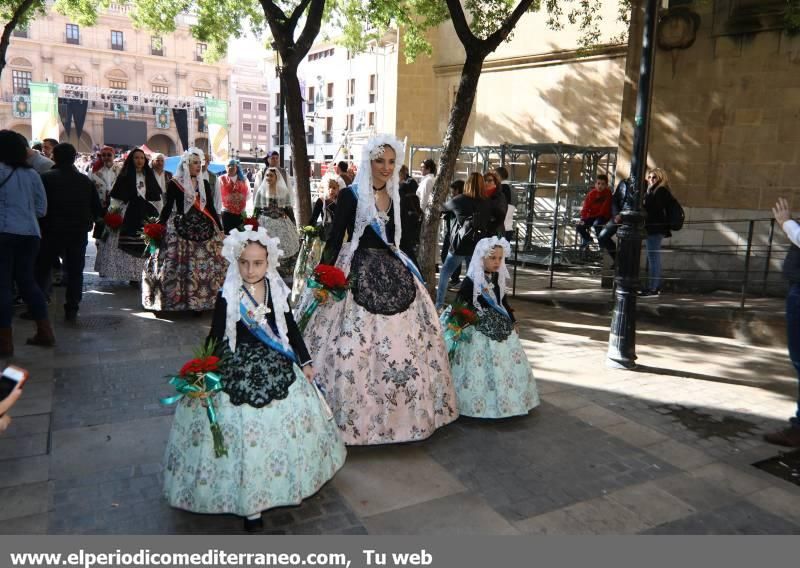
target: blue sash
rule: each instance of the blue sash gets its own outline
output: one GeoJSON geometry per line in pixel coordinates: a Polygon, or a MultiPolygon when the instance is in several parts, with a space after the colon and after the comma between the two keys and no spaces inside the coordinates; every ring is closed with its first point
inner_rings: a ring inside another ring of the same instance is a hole
{"type": "MultiPolygon", "coordinates": [[[[421,274],[413,262],[405,253],[392,243],[389,243],[384,231],[384,227],[375,219],[373,219],[370,225],[374,232],[378,235],[395,257],[399,259],[417,280],[424,285],[425,283],[421,274]]],[[[350,188],[357,201],[358,199],[358,192],[357,185],[353,184],[350,188]]]]}
{"type": "Polygon", "coordinates": [[[502,315],[510,319],[510,316],[505,307],[497,303],[496,299],[494,298],[494,294],[490,294],[488,290],[484,287],[482,290],[481,295],[486,301],[490,307],[502,315]]]}
{"type": "MultiPolygon", "coordinates": [[[[248,311],[243,301],[240,301],[240,314],[242,320],[250,332],[258,339],[268,347],[280,353],[296,364],[299,364],[296,354],[289,348],[284,347],[272,334],[272,329],[269,333],[263,327],[256,322],[248,315],[248,311]]],[[[245,288],[245,291],[252,301],[252,297],[245,288]]]]}

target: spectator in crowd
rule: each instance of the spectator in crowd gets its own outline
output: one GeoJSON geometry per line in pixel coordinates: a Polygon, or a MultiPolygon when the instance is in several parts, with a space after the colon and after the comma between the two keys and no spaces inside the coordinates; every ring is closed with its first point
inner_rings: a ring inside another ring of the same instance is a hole
{"type": "Polygon", "coordinates": [[[489,234],[488,227],[493,215],[492,205],[489,200],[485,198],[484,183],[484,175],[475,172],[470,175],[465,184],[463,193],[455,196],[444,205],[444,210],[453,214],[454,224],[451,231],[450,245],[447,256],[441,267],[439,277],[436,299],[436,308],[441,309],[444,303],[448,282],[455,269],[465,260],[469,263],[477,242],[489,234]]]}
{"type": "Polygon", "coordinates": [[[500,187],[507,204],[507,210],[504,222],[505,237],[507,241],[512,242],[514,235],[514,217],[517,207],[517,198],[510,185],[506,181],[509,177],[508,169],[503,166],[499,166],[493,171],[500,179],[500,187]]]}
{"type": "Polygon", "coordinates": [[[36,144],[27,150],[27,162],[37,173],[41,174],[49,170],[53,167],[53,161],[46,157],[42,152],[43,144],[36,144]]]}
{"type": "Polygon", "coordinates": [[[505,233],[505,221],[508,207],[508,203],[501,189],[500,178],[494,172],[490,171],[484,175],[484,192],[485,197],[491,206],[491,214],[488,229],[488,236],[495,236],[502,237],[505,233]]]}
{"type": "Polygon", "coordinates": [[[109,195],[114,185],[118,172],[114,165],[115,155],[113,148],[104,145],[100,152],[100,161],[94,164],[92,177],[96,187],[100,201],[104,208],[109,206],[109,195]]]}
{"type": "Polygon", "coordinates": [[[398,171],[400,183],[399,190],[401,196],[411,193],[415,194],[419,184],[410,175],[408,167],[406,165],[402,165],[398,171]]]}
{"type": "Polygon", "coordinates": [[[45,138],[42,142],[42,152],[47,159],[53,160],[53,150],[58,143],[58,141],[52,138],[45,138]]]}
{"type": "MultiPolygon", "coordinates": [[[[452,211],[445,210],[443,214],[445,225],[442,248],[440,257],[443,265],[449,251],[451,239],[451,234],[455,225],[455,216],[452,211]]],[[[450,185],[451,195],[451,199],[459,195],[463,194],[464,188],[464,180],[454,180],[450,185]]],[[[462,267],[461,262],[455,269],[450,278],[450,287],[458,290],[460,286],[460,278],[462,267]]]]}
{"type": "MultiPolygon", "coordinates": [[[[276,168],[280,173],[282,177],[288,188],[288,177],[285,169],[281,163],[280,154],[277,150],[273,150],[266,159],[267,168],[276,168]]],[[[259,187],[258,183],[255,187],[259,187]]]]}
{"type": "MultiPolygon", "coordinates": [[[[790,248],[783,263],[783,273],[789,284],[789,290],[786,300],[786,321],[789,357],[800,382],[800,224],[791,218],[791,212],[788,201],[784,198],[780,198],[773,209],[774,217],[790,241],[790,248]]],[[[789,424],[785,428],[764,435],[764,440],[773,444],[791,447],[800,447],[800,396],[799,394],[795,415],[789,419],[789,424]]]]}
{"type": "Polygon", "coordinates": [[[41,175],[48,202],[48,212],[41,220],[41,247],[36,264],[36,280],[42,291],[49,296],[51,284],[50,279],[53,260],[60,256],[64,259],[66,270],[66,299],[64,307],[66,321],[73,321],[77,316],[82,294],[87,234],[96,220],[102,216],[102,208],[94,184],[74,167],[76,152],[72,144],[62,143],[55,146],[52,154],[55,161],[55,168],[41,175]]]}
{"type": "Polygon", "coordinates": [[[576,229],[582,238],[581,249],[584,250],[593,242],[589,229],[593,229],[598,236],[611,217],[611,210],[613,197],[608,182],[608,176],[604,174],[597,175],[595,186],[588,193],[583,202],[580,214],[581,220],[576,229]]]}
{"type": "Polygon", "coordinates": [[[662,277],[661,248],[663,239],[671,237],[670,224],[667,210],[673,198],[669,189],[667,174],[660,168],[655,168],[647,174],[648,187],[643,198],[642,207],[647,214],[645,225],[647,236],[645,241],[648,261],[648,286],[639,294],[643,296],[656,296],[661,294],[662,277]]]}
{"type": "Polygon", "coordinates": [[[344,180],[346,186],[352,185],[354,179],[350,174],[348,170],[348,166],[346,161],[343,160],[338,162],[335,166],[335,173],[344,180]]]}
{"type": "Polygon", "coordinates": [[[154,176],[161,190],[161,201],[153,202],[160,214],[161,210],[165,201],[165,196],[168,182],[172,179],[172,174],[164,169],[165,163],[165,159],[164,155],[160,153],[155,153],[152,157],[150,164],[152,168],[154,176]]]}
{"type": "Polygon", "coordinates": [[[8,130],[0,130],[0,357],[13,355],[12,321],[13,311],[13,284],[14,280],[36,323],[37,331],[34,337],[28,339],[28,345],[53,346],[56,340],[48,318],[46,298],[34,279],[34,265],[40,246],[41,234],[38,219],[47,213],[46,195],[40,176],[33,170],[28,162],[28,142],[21,134],[8,130]]]}
{"type": "Polygon", "coordinates": [[[417,189],[417,197],[418,195],[422,207],[428,207],[430,196],[432,192],[437,168],[435,162],[431,159],[427,159],[420,164],[422,176],[417,189]]]}

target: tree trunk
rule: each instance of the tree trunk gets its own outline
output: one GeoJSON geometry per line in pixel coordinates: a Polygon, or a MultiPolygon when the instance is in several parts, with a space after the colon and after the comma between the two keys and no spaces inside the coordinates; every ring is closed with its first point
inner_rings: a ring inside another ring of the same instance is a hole
{"type": "Polygon", "coordinates": [[[430,202],[428,208],[423,204],[425,211],[420,239],[419,259],[421,272],[431,293],[435,292],[435,269],[438,256],[438,232],[440,213],[449,193],[449,186],[454,176],[458,156],[474,102],[483,62],[487,54],[472,53],[468,50],[455,100],[450,113],[448,125],[439,162],[430,202]]]}
{"type": "Polygon", "coordinates": [[[631,11],[628,34],[628,43],[621,110],[621,116],[616,169],[616,180],[624,180],[631,174],[630,169],[633,146],[633,138],[640,67],[640,59],[642,51],[644,20],[644,2],[640,0],[631,0],[631,11]]]}
{"type": "Polygon", "coordinates": [[[285,102],[290,144],[295,177],[296,187],[295,199],[296,205],[295,215],[298,226],[304,226],[310,217],[311,211],[310,180],[310,171],[303,111],[303,97],[297,73],[297,67],[293,65],[284,66],[281,74],[285,93],[283,94],[285,102]]]}
{"type": "Polygon", "coordinates": [[[6,56],[10,41],[11,34],[20,20],[33,5],[38,0],[26,0],[21,3],[15,11],[12,17],[4,27],[3,30],[2,36],[0,36],[0,79],[2,74],[6,65],[6,56]]]}

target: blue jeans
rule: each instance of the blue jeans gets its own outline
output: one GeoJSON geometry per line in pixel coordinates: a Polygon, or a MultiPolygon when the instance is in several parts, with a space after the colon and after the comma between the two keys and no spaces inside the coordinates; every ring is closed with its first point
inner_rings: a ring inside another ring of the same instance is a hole
{"type": "Polygon", "coordinates": [[[471,256],[456,255],[449,252],[441,267],[439,275],[439,279],[436,297],[436,308],[438,309],[442,307],[445,297],[449,280],[451,276],[466,258],[468,266],[471,259],[471,256]]]}
{"type": "Polygon", "coordinates": [[[648,290],[660,290],[662,282],[661,273],[662,268],[661,261],[661,245],[664,235],[662,234],[652,234],[647,236],[645,243],[646,245],[648,264],[648,290]]]}
{"type": "Polygon", "coordinates": [[[798,375],[798,402],[795,416],[790,419],[792,426],[796,428],[800,428],[800,284],[792,284],[786,299],[786,316],[788,347],[790,359],[798,375]]]}
{"type": "Polygon", "coordinates": [[[40,238],[36,236],[17,235],[10,233],[0,233],[0,328],[11,328],[13,313],[13,283],[16,282],[17,288],[28,307],[34,320],[47,320],[47,305],[44,295],[37,284],[34,277],[34,265],[38,254],[40,243],[40,238]]]}
{"type": "Polygon", "coordinates": [[[582,246],[593,242],[589,229],[593,228],[599,239],[599,236],[601,231],[604,227],[608,219],[600,217],[595,217],[591,218],[588,218],[582,221],[582,223],[576,226],[577,231],[580,235],[583,241],[582,246]]]}

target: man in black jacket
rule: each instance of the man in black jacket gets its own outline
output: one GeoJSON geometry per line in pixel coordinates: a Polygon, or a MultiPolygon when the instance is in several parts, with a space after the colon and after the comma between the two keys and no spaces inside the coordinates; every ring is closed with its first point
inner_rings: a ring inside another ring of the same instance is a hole
{"type": "Polygon", "coordinates": [[[88,241],[87,234],[91,229],[96,219],[102,216],[102,207],[93,183],[88,177],[80,173],[74,166],[77,153],[72,144],[62,143],[53,148],[54,168],[41,175],[48,201],[48,211],[46,216],[40,220],[42,236],[41,245],[36,265],[36,279],[42,290],[49,296],[51,289],[51,268],[55,257],[60,256],[64,259],[67,276],[65,311],[65,320],[72,321],[76,318],[82,293],[86,246],[88,241]]]}

